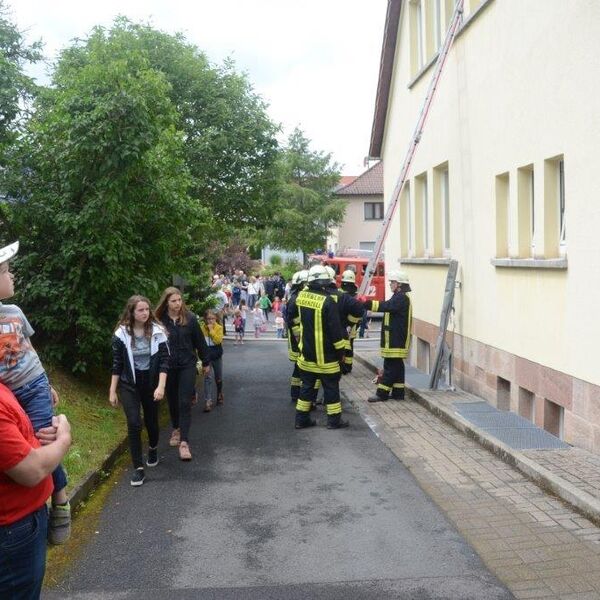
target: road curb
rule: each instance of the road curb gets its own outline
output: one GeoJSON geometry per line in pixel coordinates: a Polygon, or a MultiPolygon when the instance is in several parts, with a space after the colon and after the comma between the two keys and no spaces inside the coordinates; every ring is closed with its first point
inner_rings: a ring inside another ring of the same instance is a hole
{"type": "Polygon", "coordinates": [[[91,470],[78,485],[74,487],[69,496],[69,501],[71,506],[71,510],[74,511],[85,501],[92,492],[102,481],[112,469],[118,459],[125,451],[128,445],[128,438],[126,437],[111,451],[104,460],[99,468],[91,470]]]}
{"type": "MultiPolygon", "coordinates": [[[[416,390],[407,386],[407,392],[410,398],[417,402],[439,418],[451,425],[512,466],[538,485],[566,502],[596,524],[600,525],[600,500],[575,486],[563,478],[543,467],[517,450],[511,448],[471,423],[446,406],[422,395],[416,390]]],[[[377,367],[367,359],[355,353],[354,359],[373,372],[377,372],[377,367]]]]}

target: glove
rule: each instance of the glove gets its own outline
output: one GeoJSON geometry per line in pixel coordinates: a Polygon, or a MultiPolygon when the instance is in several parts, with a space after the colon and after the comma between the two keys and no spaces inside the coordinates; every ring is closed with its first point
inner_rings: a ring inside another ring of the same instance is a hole
{"type": "Polygon", "coordinates": [[[340,364],[341,374],[344,375],[348,374],[350,373],[352,369],[351,365],[349,365],[344,362],[340,364]]]}
{"type": "Polygon", "coordinates": [[[372,300],[366,300],[364,303],[364,308],[367,310],[371,310],[373,302],[372,300]]]}

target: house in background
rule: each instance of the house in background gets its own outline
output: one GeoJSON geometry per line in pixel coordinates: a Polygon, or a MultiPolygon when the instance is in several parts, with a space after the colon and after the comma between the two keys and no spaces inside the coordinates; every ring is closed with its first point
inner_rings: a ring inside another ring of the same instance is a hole
{"type": "Polygon", "coordinates": [[[328,251],[336,254],[348,249],[372,250],[383,219],[383,164],[378,162],[363,173],[349,182],[338,187],[334,193],[337,197],[346,201],[347,206],[343,223],[332,230],[327,243],[328,251]]]}
{"type": "MultiPolygon", "coordinates": [[[[600,216],[597,174],[600,133],[600,82],[589,74],[599,71],[600,4],[582,0],[529,0],[525,3],[496,0],[465,0],[464,18],[450,53],[386,243],[386,269],[401,267],[410,274],[414,321],[412,362],[427,372],[433,357],[448,261],[458,260],[460,287],[455,290],[455,313],[449,337],[453,353],[453,382],[502,409],[515,411],[572,444],[600,453],[600,373],[597,348],[600,337],[600,216]]],[[[384,160],[384,202],[389,202],[430,81],[435,61],[453,10],[453,0],[388,0],[370,151],[370,156],[384,160]]]]}

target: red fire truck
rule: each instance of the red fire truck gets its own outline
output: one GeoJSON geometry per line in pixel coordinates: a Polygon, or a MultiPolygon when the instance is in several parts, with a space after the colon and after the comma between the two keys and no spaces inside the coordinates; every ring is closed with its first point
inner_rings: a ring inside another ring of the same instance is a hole
{"type": "MultiPolygon", "coordinates": [[[[341,277],[344,271],[350,269],[355,271],[356,275],[356,284],[358,288],[361,283],[370,257],[368,252],[358,250],[354,251],[350,250],[346,250],[341,254],[332,257],[326,254],[314,254],[309,256],[311,264],[321,263],[332,267],[336,273],[336,280],[338,287],[341,282],[341,277]]],[[[369,299],[385,300],[385,269],[383,259],[377,263],[376,271],[372,277],[370,287],[366,295],[369,299]]]]}

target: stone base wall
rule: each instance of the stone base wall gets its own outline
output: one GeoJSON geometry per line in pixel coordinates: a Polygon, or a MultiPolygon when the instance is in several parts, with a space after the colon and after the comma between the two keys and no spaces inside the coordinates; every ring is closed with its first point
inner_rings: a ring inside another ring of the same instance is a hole
{"type": "MultiPolygon", "coordinates": [[[[446,339],[453,352],[452,381],[455,386],[480,397],[498,408],[515,412],[563,439],[568,443],[600,454],[600,387],[494,347],[457,334],[448,333],[446,339]]],[[[435,357],[435,347],[439,327],[414,318],[410,363],[428,372],[428,365],[432,365],[435,357]]]]}

